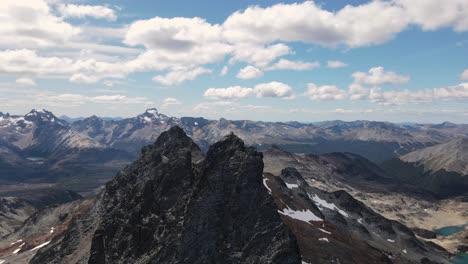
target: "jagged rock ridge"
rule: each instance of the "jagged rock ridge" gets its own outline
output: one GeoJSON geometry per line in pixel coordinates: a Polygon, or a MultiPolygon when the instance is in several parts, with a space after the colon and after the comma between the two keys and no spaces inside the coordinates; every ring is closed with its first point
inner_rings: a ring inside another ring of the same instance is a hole
{"type": "Polygon", "coordinates": [[[57,238],[33,258],[32,263],[70,263],[71,259],[91,263],[302,263],[295,237],[281,220],[273,200],[261,183],[263,167],[262,155],[244,144],[237,136],[230,135],[210,147],[206,157],[186,134],[178,127],[173,127],[167,132],[162,133],[155,143],[144,148],[140,158],[130,166],[120,172],[116,178],[107,184],[105,190],[100,194],[91,208],[81,217],[72,222],[62,238],[57,238]],[[84,245],[83,240],[88,240],[88,250],[77,245],[84,245]],[[86,222],[95,223],[96,227],[86,226],[86,222]]]}

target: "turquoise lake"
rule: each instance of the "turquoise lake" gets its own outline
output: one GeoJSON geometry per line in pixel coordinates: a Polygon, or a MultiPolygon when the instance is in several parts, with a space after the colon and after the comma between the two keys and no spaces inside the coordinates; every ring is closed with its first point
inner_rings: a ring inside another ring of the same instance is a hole
{"type": "Polygon", "coordinates": [[[452,259],[452,263],[455,264],[468,264],[468,254],[466,253],[462,253],[460,254],[459,254],[455,257],[452,259]]]}
{"type": "MultiPolygon", "coordinates": [[[[449,226],[433,230],[435,232],[442,235],[447,236],[453,235],[463,230],[468,224],[464,224],[464,225],[453,226],[449,226]]],[[[454,264],[468,264],[468,254],[466,253],[459,253],[453,258],[451,262],[454,264]]]]}
{"type": "Polygon", "coordinates": [[[463,230],[468,224],[464,224],[464,225],[453,226],[449,226],[433,230],[435,232],[442,235],[449,236],[459,232],[463,230]]]}

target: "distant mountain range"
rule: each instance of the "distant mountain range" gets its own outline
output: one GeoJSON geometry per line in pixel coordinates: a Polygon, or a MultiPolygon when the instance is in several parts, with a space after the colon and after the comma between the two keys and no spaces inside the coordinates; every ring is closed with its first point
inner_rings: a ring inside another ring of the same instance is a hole
{"type": "MultiPolygon", "coordinates": [[[[77,121],[80,121],[85,119],[88,117],[74,117],[76,118],[65,116],[67,115],[63,115],[59,117],[59,118],[66,121],[71,124],[77,121]]],[[[107,121],[119,121],[125,119],[121,117],[98,117],[101,119],[107,121]]]]}
{"type": "Polygon", "coordinates": [[[445,123],[435,125],[425,124],[402,125],[385,122],[359,121],[348,122],[340,121],[327,121],[314,124],[305,124],[297,122],[257,122],[245,120],[233,121],[224,119],[210,120],[199,117],[185,117],[179,118],[166,116],[155,109],[150,109],[133,118],[115,119],[100,118],[96,116],[86,118],[70,123],[57,117],[47,110],[34,110],[23,116],[4,114],[0,113],[0,171],[6,172],[1,174],[0,181],[29,181],[36,179],[62,182],[68,187],[86,194],[111,178],[121,168],[137,157],[142,147],[155,141],[160,134],[175,125],[180,126],[205,152],[209,145],[219,140],[232,131],[248,144],[262,151],[273,145],[277,145],[289,151],[313,154],[320,154],[332,152],[351,152],[362,156],[374,162],[379,163],[425,147],[447,142],[468,135],[468,125],[460,125],[445,123]],[[89,185],[76,180],[83,177],[90,178],[89,185]],[[88,165],[83,170],[82,164],[88,165]]]}

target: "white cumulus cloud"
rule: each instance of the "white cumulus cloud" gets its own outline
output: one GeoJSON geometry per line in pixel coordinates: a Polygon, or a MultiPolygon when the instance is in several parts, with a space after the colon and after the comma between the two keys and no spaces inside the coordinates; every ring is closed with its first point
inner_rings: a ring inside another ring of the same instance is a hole
{"type": "Polygon", "coordinates": [[[301,71],[314,69],[320,67],[320,63],[318,62],[313,62],[293,61],[285,59],[280,59],[279,61],[270,66],[265,69],[268,70],[290,70],[301,71]]]}
{"type": "Polygon", "coordinates": [[[360,84],[352,83],[349,87],[348,93],[351,100],[360,100],[365,99],[368,97],[369,93],[369,89],[365,87],[364,87],[360,84]]]}
{"type": "Polygon", "coordinates": [[[168,107],[174,105],[181,105],[182,103],[182,102],[175,98],[168,97],[170,98],[166,98],[163,100],[162,107],[168,107]]]}
{"type": "Polygon", "coordinates": [[[149,105],[154,103],[147,98],[143,97],[130,97],[123,95],[109,95],[89,96],[78,94],[59,94],[57,95],[50,95],[45,97],[41,99],[41,102],[47,105],[56,106],[68,107],[92,103],[95,104],[105,104],[109,105],[116,104],[114,105],[133,104],[140,104],[149,105]]]}
{"type": "Polygon", "coordinates": [[[0,6],[0,47],[7,48],[31,48],[57,46],[62,45],[80,32],[80,29],[66,22],[60,17],[54,15],[53,10],[45,0],[2,0],[0,6]]]}
{"type": "MultiPolygon", "coordinates": [[[[247,68],[244,76],[254,78],[270,70],[309,70],[319,66],[318,62],[311,62],[282,58],[287,55],[295,55],[292,45],[296,42],[353,48],[382,44],[392,39],[399,33],[411,27],[427,30],[435,30],[446,27],[459,32],[468,32],[468,4],[466,0],[375,0],[356,5],[347,5],[331,12],[313,1],[289,4],[276,4],[264,7],[254,6],[233,13],[218,24],[209,22],[203,18],[195,17],[191,18],[179,17],[168,18],[156,17],[131,21],[124,25],[120,24],[93,25],[94,20],[78,24],[70,22],[68,18],[97,18],[111,22],[117,19],[116,8],[104,5],[64,4],[65,1],[47,0],[3,0],[0,5],[0,73],[11,75],[15,78],[59,78],[81,83],[109,82],[125,78],[131,73],[144,72],[154,72],[154,80],[165,85],[175,85],[187,80],[192,80],[209,71],[210,66],[227,60],[231,64],[241,62],[255,68],[247,68]]],[[[367,72],[358,72],[353,75],[356,84],[377,86],[383,84],[395,84],[407,82],[409,77],[377,67],[367,72]]],[[[327,61],[327,67],[344,67],[345,63],[338,61],[327,61]]],[[[227,67],[220,74],[227,73],[227,67]]],[[[353,97],[359,97],[355,92],[353,97]]]]}
{"type": "Polygon", "coordinates": [[[447,101],[468,100],[468,83],[462,83],[460,84],[446,87],[411,90],[406,89],[402,90],[398,90],[382,91],[382,89],[378,87],[373,88],[370,90],[369,99],[373,102],[385,105],[387,105],[421,104],[428,103],[435,101],[447,101]]]}
{"type": "Polygon", "coordinates": [[[192,80],[196,79],[199,75],[210,73],[213,72],[209,69],[201,67],[196,67],[198,68],[187,70],[175,70],[170,72],[165,75],[158,75],[154,77],[153,76],[153,81],[157,82],[165,86],[172,86],[180,84],[185,81],[188,80],[192,80]]]}
{"type": "Polygon", "coordinates": [[[312,100],[339,100],[346,99],[347,95],[345,91],[340,89],[336,86],[332,85],[328,85],[318,86],[317,85],[313,83],[309,83],[307,86],[307,91],[303,94],[308,97],[312,100]]]}
{"type": "Polygon", "coordinates": [[[220,76],[225,76],[228,72],[229,68],[227,66],[223,66],[222,70],[220,72],[220,76]]]}
{"type": "Polygon", "coordinates": [[[42,77],[68,78],[73,82],[92,83],[107,78],[122,78],[126,76],[125,68],[120,64],[97,61],[94,59],[86,59],[84,60],[53,56],[51,57],[39,55],[36,51],[27,49],[21,49],[17,50],[10,50],[0,51],[0,72],[21,75],[32,75],[42,77]]]}
{"type": "Polygon", "coordinates": [[[231,86],[233,87],[221,88],[210,88],[205,91],[204,96],[209,98],[216,99],[225,99],[242,98],[251,97],[255,95],[254,89],[238,86],[231,86]]]}
{"type": "Polygon", "coordinates": [[[347,65],[347,64],[341,61],[337,60],[330,60],[332,61],[327,61],[327,67],[330,68],[339,68],[346,67],[347,65]]]}
{"type": "Polygon", "coordinates": [[[110,21],[114,21],[118,18],[114,10],[106,6],[96,5],[83,5],[67,4],[58,6],[59,11],[63,17],[80,18],[91,17],[97,19],[104,19],[110,21]]]}
{"type": "Polygon", "coordinates": [[[239,86],[235,86],[224,88],[210,88],[205,91],[204,96],[208,98],[215,99],[233,99],[253,97],[268,97],[291,98],[294,96],[292,88],[288,85],[283,83],[273,81],[275,82],[263,83],[258,84],[253,88],[243,87],[239,86]]]}
{"type": "Polygon", "coordinates": [[[408,82],[410,78],[408,76],[400,75],[392,71],[385,71],[384,67],[380,66],[378,67],[374,67],[369,69],[368,73],[362,72],[355,72],[351,75],[354,79],[354,83],[368,84],[372,85],[393,84],[399,84],[408,82]]]}
{"type": "Polygon", "coordinates": [[[20,85],[29,86],[35,86],[36,84],[34,80],[30,78],[17,78],[15,82],[20,85]]]}
{"type": "Polygon", "coordinates": [[[258,98],[259,97],[276,97],[289,98],[293,97],[293,93],[292,89],[289,85],[279,82],[274,81],[272,82],[266,83],[262,83],[255,86],[254,90],[256,93],[258,98]]]}
{"type": "Polygon", "coordinates": [[[243,11],[234,13],[226,19],[223,25],[224,29],[223,34],[229,41],[234,42],[269,43],[277,41],[315,43],[328,46],[343,44],[353,47],[382,43],[390,39],[396,34],[407,27],[408,21],[404,16],[403,9],[388,2],[376,1],[356,6],[348,5],[336,12],[326,11],[310,0],[302,3],[290,4],[278,4],[264,8],[257,6],[250,7],[243,11]],[[375,16],[376,12],[380,16],[375,16]]]}
{"type": "Polygon", "coordinates": [[[271,43],[279,41],[312,43],[327,46],[345,45],[349,47],[359,47],[380,44],[392,39],[397,34],[406,29],[411,25],[415,25],[425,30],[434,30],[443,27],[450,27],[458,31],[468,31],[468,5],[466,0],[396,0],[388,1],[377,0],[357,5],[347,5],[338,11],[329,11],[312,1],[306,1],[302,3],[286,4],[277,4],[266,7],[253,6],[241,11],[236,12],[229,16],[223,24],[223,36],[232,43],[271,43]]]}
{"type": "Polygon", "coordinates": [[[268,66],[268,65],[279,57],[294,53],[286,44],[281,43],[270,45],[257,44],[245,43],[236,43],[233,47],[231,63],[238,61],[247,62],[253,64],[257,67],[263,68],[268,66]]]}
{"type": "Polygon", "coordinates": [[[420,26],[424,30],[435,30],[444,27],[452,27],[457,31],[468,31],[468,2],[465,0],[393,0],[393,2],[404,10],[405,17],[408,17],[410,22],[420,26]]]}
{"type": "Polygon", "coordinates": [[[468,80],[468,69],[466,69],[460,74],[459,78],[462,80],[468,80]]]}
{"type": "Polygon", "coordinates": [[[241,69],[240,70],[236,76],[237,78],[246,80],[249,79],[259,78],[259,77],[263,76],[263,71],[253,66],[249,65],[241,69]]]}

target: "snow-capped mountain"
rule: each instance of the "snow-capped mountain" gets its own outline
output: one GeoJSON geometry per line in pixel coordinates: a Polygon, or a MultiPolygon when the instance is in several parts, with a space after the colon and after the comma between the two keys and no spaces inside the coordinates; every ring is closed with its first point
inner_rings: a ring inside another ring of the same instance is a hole
{"type": "Polygon", "coordinates": [[[65,121],[58,118],[52,113],[46,110],[36,110],[34,109],[27,114],[23,116],[0,115],[0,135],[2,139],[14,145],[22,150],[33,155],[46,156],[60,149],[66,149],[75,148],[79,149],[88,148],[100,148],[105,147],[84,134],[71,130],[71,126],[65,121]]]}
{"type": "Polygon", "coordinates": [[[296,122],[260,122],[245,120],[232,121],[222,118],[218,120],[208,120],[203,118],[187,117],[178,118],[165,116],[153,108],[133,118],[106,121],[95,116],[78,121],[72,124],[72,130],[83,133],[103,144],[135,153],[143,146],[154,141],[160,133],[167,130],[174,125],[180,126],[204,149],[232,131],[248,144],[256,146],[262,149],[271,145],[279,145],[285,148],[296,152],[315,153],[324,153],[338,151],[344,151],[356,153],[374,161],[383,161],[407,153],[411,151],[447,141],[461,134],[468,135],[468,126],[462,125],[449,126],[425,125],[403,125],[386,122],[358,121],[349,122],[339,121],[329,121],[316,124],[304,124],[296,122]]]}
{"type": "MultiPolygon", "coordinates": [[[[359,121],[350,122],[338,121],[330,121],[314,124],[307,124],[296,122],[266,122],[243,120],[229,120],[222,118],[218,120],[210,120],[200,117],[171,117],[163,114],[153,107],[134,117],[117,120],[103,119],[94,115],[70,124],[46,110],[34,110],[23,116],[0,114],[0,139],[20,150],[20,158],[39,157],[45,159],[44,165],[48,169],[61,170],[64,166],[68,168],[66,174],[76,175],[78,171],[70,168],[81,165],[83,161],[91,162],[98,167],[105,166],[108,173],[97,177],[109,179],[120,168],[138,156],[142,147],[155,141],[160,134],[177,124],[205,151],[212,144],[232,132],[239,136],[246,144],[254,146],[261,151],[273,145],[277,145],[292,152],[315,154],[334,152],[349,152],[358,154],[374,162],[380,162],[429,146],[449,141],[460,135],[468,135],[468,125],[404,125],[385,122],[359,121]]],[[[92,172],[91,175],[101,175],[92,172]]]]}
{"type": "MultiPolygon", "coordinates": [[[[16,182],[35,181],[55,182],[59,179],[70,181],[77,177],[88,177],[96,174],[102,178],[109,178],[133,157],[124,151],[116,150],[101,143],[85,134],[72,129],[71,125],[65,121],[58,118],[52,113],[46,110],[33,110],[23,116],[0,114],[0,172],[0,181],[16,182]],[[85,162],[88,166],[82,166],[85,162]]],[[[97,188],[95,180],[94,183],[89,188],[97,188]]],[[[82,188],[68,187],[82,191],[82,188]]]]}

